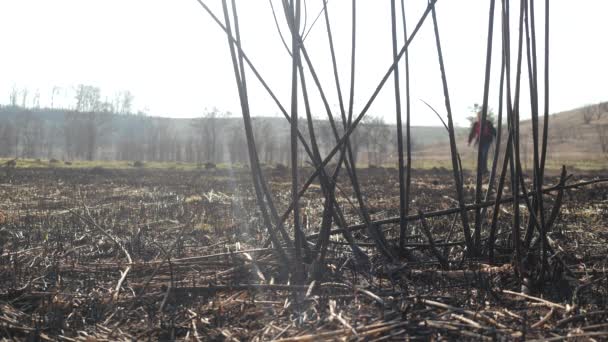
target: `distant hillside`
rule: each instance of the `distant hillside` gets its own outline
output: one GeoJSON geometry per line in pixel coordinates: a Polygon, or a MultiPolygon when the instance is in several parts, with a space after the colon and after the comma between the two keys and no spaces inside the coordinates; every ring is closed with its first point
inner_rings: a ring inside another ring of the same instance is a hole
{"type": "MultiPolygon", "coordinates": [[[[608,102],[578,108],[549,115],[549,130],[547,154],[547,163],[556,167],[562,164],[573,165],[580,167],[592,166],[608,168],[608,102]]],[[[520,121],[520,137],[523,168],[531,167],[533,157],[532,144],[532,124],[531,120],[520,121]]],[[[428,145],[417,153],[417,157],[421,159],[434,160],[449,160],[449,146],[442,142],[435,144],[428,145]]],[[[466,136],[468,129],[464,129],[457,136],[458,148],[463,158],[471,163],[476,158],[476,149],[466,145],[466,136]]],[[[541,116],[539,123],[539,131],[541,135],[544,120],[541,116]]]]}
{"type": "MultiPolygon", "coordinates": [[[[594,158],[603,154],[600,138],[608,123],[608,101],[597,105],[582,107],[562,112],[549,116],[548,156],[553,158],[568,159],[589,158],[594,158]]],[[[532,136],[532,123],[529,119],[520,124],[520,128],[522,139],[529,143],[524,146],[530,150],[532,136]]],[[[543,127],[544,119],[540,118],[539,123],[539,127],[543,127]]]]}

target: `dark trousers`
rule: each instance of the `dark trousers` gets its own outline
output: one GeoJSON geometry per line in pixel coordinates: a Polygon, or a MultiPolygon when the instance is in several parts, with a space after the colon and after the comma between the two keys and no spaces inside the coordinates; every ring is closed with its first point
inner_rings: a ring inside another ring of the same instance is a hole
{"type": "Polygon", "coordinates": [[[485,173],[489,172],[488,170],[488,166],[487,166],[489,150],[492,142],[490,141],[486,141],[488,142],[484,142],[481,146],[481,159],[480,163],[482,172],[485,173]]]}

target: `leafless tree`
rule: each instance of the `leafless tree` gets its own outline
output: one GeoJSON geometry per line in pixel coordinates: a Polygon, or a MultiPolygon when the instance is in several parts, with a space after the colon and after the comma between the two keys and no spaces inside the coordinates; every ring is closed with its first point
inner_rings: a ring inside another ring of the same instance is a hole
{"type": "Polygon", "coordinates": [[[76,149],[76,142],[78,139],[77,135],[78,129],[78,123],[74,117],[74,113],[70,112],[66,112],[64,115],[64,121],[63,119],[64,127],[64,144],[63,148],[64,152],[64,159],[70,160],[75,158],[77,154],[76,149]]]}
{"type": "Polygon", "coordinates": [[[45,133],[41,140],[41,145],[42,149],[39,156],[46,154],[46,158],[50,160],[50,159],[55,158],[56,137],[60,137],[63,133],[60,127],[56,124],[44,124],[44,131],[45,133]]]}
{"type": "Polygon", "coordinates": [[[362,146],[367,146],[369,137],[368,123],[369,119],[364,119],[359,126],[354,132],[351,136],[350,141],[352,151],[353,159],[353,164],[356,165],[358,160],[359,153],[362,146]]]}
{"type": "Polygon", "coordinates": [[[27,110],[18,116],[18,124],[20,127],[20,133],[22,142],[21,145],[21,156],[25,158],[34,158],[39,154],[42,140],[44,139],[44,128],[42,120],[38,117],[34,116],[31,111],[27,110]]]}
{"type": "Polygon", "coordinates": [[[608,112],[608,102],[602,102],[604,103],[599,103],[597,104],[596,115],[596,119],[599,121],[603,115],[604,113],[608,112]]]}
{"type": "Polygon", "coordinates": [[[195,146],[196,144],[194,139],[191,135],[190,137],[188,137],[185,143],[185,159],[186,161],[191,163],[196,161],[195,154],[195,146]]]}
{"type": "MultiPolygon", "coordinates": [[[[304,165],[304,163],[311,163],[309,156],[305,152],[305,148],[304,150],[303,144],[298,144],[297,149],[297,157],[298,162],[297,163],[300,167],[304,165]]],[[[299,130],[304,137],[307,144],[310,145],[310,135],[306,119],[304,118],[300,118],[298,124],[299,130]]]]}
{"type": "Polygon", "coordinates": [[[149,118],[142,116],[131,116],[122,122],[124,122],[121,126],[116,128],[118,132],[116,153],[116,159],[122,160],[141,161],[145,160],[145,143],[146,143],[144,135],[147,122],[149,118]]]}
{"type": "Polygon", "coordinates": [[[145,158],[140,159],[153,160],[159,160],[159,136],[160,134],[159,129],[159,125],[154,120],[150,119],[145,121],[143,127],[144,135],[144,143],[146,147],[145,158]]]}
{"type": "MultiPolygon", "coordinates": [[[[229,129],[229,139],[227,145],[228,145],[229,159],[232,164],[243,163],[247,163],[247,144],[245,140],[245,136],[243,132],[244,128],[242,124],[236,124],[229,129]]],[[[288,145],[287,143],[282,145],[288,145]]]]}
{"type": "Polygon", "coordinates": [[[40,91],[41,90],[37,89],[32,100],[32,107],[38,109],[40,108],[40,91]]]}
{"type": "Polygon", "coordinates": [[[202,158],[206,162],[217,162],[219,158],[220,146],[219,142],[221,138],[222,121],[230,116],[230,112],[221,112],[215,106],[212,110],[206,111],[202,117],[194,120],[192,126],[195,131],[195,134],[200,137],[200,145],[198,149],[204,152],[203,157],[199,158],[198,162],[203,162],[202,158]]]}
{"type": "Polygon", "coordinates": [[[99,111],[102,106],[100,88],[88,85],[80,84],[75,89],[76,95],[75,93],[76,106],[75,110],[78,112],[90,112],[99,111]]]}
{"type": "Polygon", "coordinates": [[[126,90],[127,91],[121,91],[115,94],[114,99],[112,105],[115,113],[120,114],[132,114],[132,106],[134,97],[130,91],[126,90]]]}
{"type": "Polygon", "coordinates": [[[175,160],[175,148],[174,150],[175,137],[176,137],[173,124],[171,123],[170,119],[165,119],[163,118],[161,123],[160,121],[157,127],[158,135],[158,151],[159,153],[158,160],[164,162],[168,161],[175,160]]]}
{"type": "Polygon", "coordinates": [[[23,88],[21,92],[22,103],[21,107],[24,108],[28,107],[27,106],[27,99],[29,94],[29,90],[27,88],[23,88]]]}
{"type": "Polygon", "coordinates": [[[85,158],[88,160],[95,160],[99,139],[108,129],[107,125],[111,119],[112,106],[106,101],[101,101],[101,93],[99,88],[89,85],[80,84],[76,88],[75,101],[76,99],[76,112],[66,116],[67,121],[65,126],[73,125],[80,129],[78,132],[66,132],[66,140],[68,135],[73,134],[76,142],[80,146],[76,148],[78,157],[85,158]]]}
{"type": "Polygon", "coordinates": [[[99,140],[109,129],[108,125],[111,120],[111,114],[106,112],[99,112],[92,111],[88,112],[66,112],[64,117],[65,139],[65,150],[69,159],[76,158],[82,158],[88,160],[94,160],[96,156],[99,140]]]}
{"type": "Polygon", "coordinates": [[[367,130],[367,138],[368,160],[368,165],[376,165],[380,166],[383,162],[387,152],[387,147],[389,139],[390,131],[388,127],[385,123],[383,117],[371,117],[366,126],[367,130]]]}
{"type": "Polygon", "coordinates": [[[336,140],[331,128],[329,122],[324,120],[319,122],[317,132],[319,143],[323,153],[328,153],[335,145],[336,140]]]}
{"type": "Polygon", "coordinates": [[[595,115],[597,107],[593,105],[588,105],[582,108],[583,120],[585,124],[590,124],[590,123],[593,119],[595,115]]]}
{"type": "Polygon", "coordinates": [[[62,89],[58,86],[53,86],[51,93],[51,109],[54,109],[55,107],[55,97],[61,90],[62,89]]]}
{"type": "Polygon", "coordinates": [[[17,107],[18,103],[17,104],[18,100],[19,92],[16,86],[13,86],[9,95],[9,102],[11,107],[17,107]]]}
{"type": "Polygon", "coordinates": [[[270,164],[274,163],[275,154],[277,146],[277,138],[273,127],[270,121],[265,121],[262,127],[262,134],[264,142],[263,145],[263,151],[264,159],[263,159],[266,164],[270,164]]]}
{"type": "Polygon", "coordinates": [[[14,122],[11,120],[7,120],[4,122],[0,123],[0,156],[4,157],[8,157],[16,154],[17,131],[14,122]]]}
{"type": "Polygon", "coordinates": [[[608,124],[603,124],[605,125],[598,125],[597,128],[598,136],[601,149],[601,150],[604,155],[604,156],[608,158],[608,124]]]}

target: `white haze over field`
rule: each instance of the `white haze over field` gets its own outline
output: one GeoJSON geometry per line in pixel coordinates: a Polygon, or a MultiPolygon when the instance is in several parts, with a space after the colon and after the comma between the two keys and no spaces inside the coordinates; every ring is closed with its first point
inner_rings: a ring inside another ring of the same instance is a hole
{"type": "MultiPolygon", "coordinates": [[[[195,0],[1,0],[0,5],[0,30],[2,49],[0,56],[0,103],[7,105],[12,88],[28,89],[30,100],[39,91],[41,106],[49,106],[53,87],[61,87],[54,97],[55,106],[73,106],[73,86],[89,83],[102,89],[102,97],[112,98],[118,91],[129,90],[135,97],[134,109],[154,115],[177,117],[196,117],[212,106],[239,115],[239,103],[225,35],[195,0]]],[[[550,112],[558,112],[591,103],[608,100],[606,83],[608,79],[608,48],[606,44],[608,3],[604,0],[551,0],[550,71],[550,112]]],[[[477,0],[458,1],[440,0],[436,4],[452,106],[457,123],[464,125],[471,106],[482,101],[488,21],[489,1],[477,0]]],[[[268,0],[238,1],[244,49],[286,107],[289,107],[291,63],[278,35],[268,0]]],[[[391,63],[390,1],[357,0],[358,12],[355,114],[359,112],[391,63]]],[[[439,125],[439,120],[419,99],[427,101],[443,114],[445,110],[430,15],[412,44],[410,55],[411,69],[412,125],[439,125]]],[[[330,0],[328,4],[337,51],[343,91],[348,98],[350,54],[350,1],[330,0]]],[[[335,110],[339,107],[331,69],[324,21],[322,15],[305,42],[335,110]]],[[[252,75],[248,73],[252,111],[258,115],[278,115],[279,111],[252,75]]],[[[383,116],[388,123],[395,120],[393,79],[390,79],[371,109],[370,114],[383,116]]],[[[536,22],[541,97],[543,89],[544,1],[536,1],[536,22]]],[[[494,53],[490,107],[497,109],[499,67],[500,21],[497,16],[495,26],[494,53]]],[[[406,1],[406,14],[410,33],[420,17],[428,1],[406,1]]],[[[320,11],[322,0],[307,0],[308,27],[320,11]]],[[[518,10],[515,5],[512,9],[512,38],[515,45],[518,10]]],[[[324,111],[315,90],[313,111],[324,118],[324,111]]],[[[220,0],[208,0],[208,4],[222,17],[220,0]]],[[[278,11],[282,32],[287,33],[284,19],[278,11]]],[[[528,98],[524,96],[521,103],[528,106],[528,98]]],[[[280,9],[280,1],[274,0],[275,8],[280,9]]],[[[399,27],[400,43],[404,40],[399,27]]],[[[527,77],[521,80],[527,86],[527,77]]]]}

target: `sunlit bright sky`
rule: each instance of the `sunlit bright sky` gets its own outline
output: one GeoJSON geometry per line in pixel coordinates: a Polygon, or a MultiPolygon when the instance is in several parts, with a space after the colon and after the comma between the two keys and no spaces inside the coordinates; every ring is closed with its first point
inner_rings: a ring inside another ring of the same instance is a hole
{"type": "MultiPolygon", "coordinates": [[[[0,56],[0,103],[8,104],[11,88],[28,89],[30,99],[39,91],[41,106],[49,106],[53,86],[63,89],[55,98],[55,105],[70,106],[73,102],[73,87],[81,83],[101,87],[103,97],[112,98],[117,91],[130,90],[135,97],[134,108],[155,115],[174,117],[194,117],[213,107],[239,115],[239,103],[225,35],[195,0],[0,0],[0,30],[2,49],[0,56]]],[[[606,83],[608,79],[608,48],[606,43],[608,0],[551,0],[550,68],[551,112],[557,112],[608,99],[606,83]]],[[[452,106],[457,123],[465,124],[472,103],[481,103],[485,62],[489,0],[438,0],[437,10],[452,106]]],[[[289,107],[291,63],[277,32],[268,0],[238,0],[244,49],[285,106],[289,107]]],[[[361,110],[391,63],[390,1],[357,0],[357,33],[355,115],[361,110]]],[[[430,15],[411,46],[411,73],[412,125],[439,125],[439,120],[419,100],[424,99],[443,114],[445,110],[430,15]]],[[[328,5],[336,46],[344,96],[348,97],[350,42],[350,1],[330,0],[328,5]]],[[[305,42],[326,90],[333,109],[337,111],[338,103],[332,75],[325,23],[322,16],[312,29],[305,42]]],[[[248,73],[252,111],[257,115],[278,115],[279,111],[252,75],[248,73]]],[[[391,78],[370,110],[370,114],[384,117],[389,123],[395,120],[393,82],[391,78]]],[[[406,1],[406,16],[410,33],[422,13],[427,0],[406,1]]],[[[544,1],[536,1],[539,56],[539,70],[543,70],[544,1]]],[[[490,107],[497,108],[499,64],[499,50],[497,45],[494,53],[490,107]]],[[[307,0],[308,27],[319,12],[323,0],[307,0]]],[[[320,118],[325,112],[314,90],[313,110],[320,118]]],[[[207,0],[208,4],[221,16],[221,1],[207,0]]],[[[515,35],[517,7],[512,7],[513,35],[515,35]]],[[[280,26],[286,34],[285,20],[279,11],[280,26]]],[[[500,23],[498,19],[494,29],[498,33],[500,23]]],[[[275,8],[280,8],[280,1],[274,0],[275,8]]],[[[497,34],[495,44],[501,44],[497,34]]]]}

